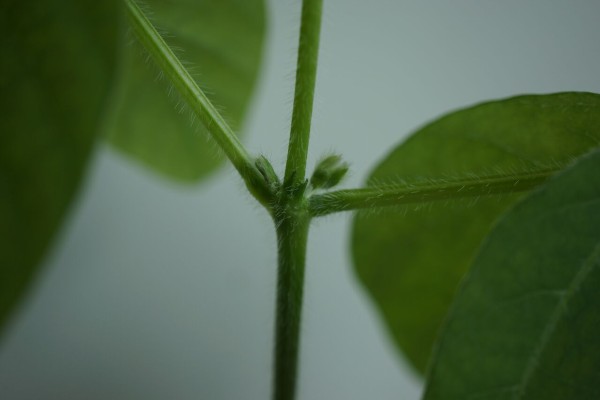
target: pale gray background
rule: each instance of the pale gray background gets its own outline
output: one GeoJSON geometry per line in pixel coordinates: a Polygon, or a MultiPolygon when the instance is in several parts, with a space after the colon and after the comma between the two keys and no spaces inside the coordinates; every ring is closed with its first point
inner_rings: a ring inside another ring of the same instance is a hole
{"type": "MultiPolygon", "coordinates": [[[[89,179],[32,294],[0,347],[0,399],[267,399],[269,395],[275,273],[275,242],[269,219],[244,192],[243,186],[230,167],[221,170],[205,184],[189,188],[164,182],[103,146],[92,163],[89,179]]],[[[519,94],[574,90],[600,91],[599,0],[434,0],[393,1],[325,0],[321,58],[309,166],[325,151],[336,150],[353,164],[347,187],[360,184],[375,161],[406,134],[432,118],[450,110],[483,100],[519,94]]],[[[370,301],[351,275],[347,241],[350,215],[341,215],[318,221],[313,228],[309,246],[299,389],[300,399],[417,399],[422,385],[396,353],[370,301]]],[[[247,127],[246,142],[251,150],[267,154],[282,171],[289,125],[300,1],[274,0],[270,2],[270,27],[264,68],[247,127]]]]}

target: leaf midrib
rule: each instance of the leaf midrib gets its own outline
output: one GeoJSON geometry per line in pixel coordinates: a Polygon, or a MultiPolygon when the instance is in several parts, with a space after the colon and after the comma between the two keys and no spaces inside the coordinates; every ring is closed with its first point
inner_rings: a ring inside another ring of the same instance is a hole
{"type": "Polygon", "coordinates": [[[535,370],[542,352],[546,347],[560,320],[563,315],[568,309],[567,304],[572,297],[579,289],[581,284],[597,264],[597,261],[600,257],[600,242],[598,242],[587,259],[586,259],[581,268],[576,274],[564,292],[558,295],[559,299],[554,311],[542,333],[540,342],[533,352],[529,359],[523,378],[517,386],[521,389],[514,396],[514,400],[519,400],[523,399],[528,385],[535,370]]]}

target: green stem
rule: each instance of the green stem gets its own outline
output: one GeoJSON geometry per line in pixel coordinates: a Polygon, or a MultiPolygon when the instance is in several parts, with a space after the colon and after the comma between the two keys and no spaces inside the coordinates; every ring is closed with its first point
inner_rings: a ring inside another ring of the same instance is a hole
{"type": "Polygon", "coordinates": [[[274,365],[273,400],[293,400],[295,396],[297,376],[302,302],[307,238],[310,220],[305,210],[299,212],[281,213],[275,217],[278,245],[278,279],[276,309],[274,365]]]}
{"type": "Polygon", "coordinates": [[[271,200],[272,196],[262,176],[256,167],[252,158],[232,130],[186,70],[179,60],[154,27],[134,0],[124,0],[131,27],[141,43],[150,54],[161,69],[188,104],[245,181],[252,193],[264,204],[271,200]]]}
{"type": "Polygon", "coordinates": [[[311,216],[322,216],[337,212],[361,209],[386,207],[414,203],[419,203],[460,198],[486,196],[495,194],[510,193],[525,191],[537,186],[545,181],[556,171],[552,170],[546,170],[510,176],[491,176],[428,184],[410,185],[396,185],[376,186],[359,189],[342,190],[311,196],[309,200],[309,212],[311,216]]]}
{"type": "Polygon", "coordinates": [[[298,360],[306,249],[310,218],[307,212],[304,185],[317,67],[322,7],[322,0],[303,0],[298,52],[294,101],[283,191],[279,191],[278,203],[272,214],[276,225],[278,245],[278,279],[276,309],[273,394],[273,400],[291,400],[295,398],[298,365],[298,360]]]}
{"type": "Polygon", "coordinates": [[[299,41],[294,100],[290,136],[285,174],[286,187],[290,188],[302,184],[305,178],[307,153],[309,142],[318,57],[322,7],[322,0],[303,0],[299,41]]]}

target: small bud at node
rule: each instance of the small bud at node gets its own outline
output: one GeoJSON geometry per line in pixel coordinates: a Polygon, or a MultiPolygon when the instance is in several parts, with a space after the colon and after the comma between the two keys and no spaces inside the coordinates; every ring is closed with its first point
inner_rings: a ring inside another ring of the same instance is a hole
{"type": "Polygon", "coordinates": [[[321,159],[316,166],[310,181],[313,188],[318,189],[327,189],[337,185],[344,177],[349,169],[349,165],[347,163],[343,162],[341,156],[337,155],[330,155],[321,159]]]}
{"type": "Polygon", "coordinates": [[[271,164],[266,157],[260,155],[255,161],[255,165],[263,177],[270,187],[279,187],[280,183],[279,179],[273,168],[271,164]]]}

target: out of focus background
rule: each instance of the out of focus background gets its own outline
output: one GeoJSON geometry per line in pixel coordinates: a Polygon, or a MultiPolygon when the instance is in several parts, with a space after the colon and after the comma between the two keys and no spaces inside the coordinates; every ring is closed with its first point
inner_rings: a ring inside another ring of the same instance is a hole
{"type": "MultiPolygon", "coordinates": [[[[166,181],[102,144],[92,161],[87,180],[29,296],[0,344],[0,398],[11,400],[50,399],[182,399],[269,399],[276,272],[275,236],[268,215],[255,204],[230,166],[221,169],[200,185],[189,187],[166,181]]],[[[346,187],[359,186],[375,163],[415,128],[446,112],[481,101],[520,94],[565,91],[600,91],[600,4],[597,0],[403,1],[325,0],[321,48],[309,166],[326,151],[340,152],[352,166],[346,187]]],[[[341,214],[315,221],[309,241],[298,399],[418,399],[422,381],[407,366],[392,345],[372,303],[353,277],[348,247],[351,214],[341,214]]],[[[291,111],[300,1],[270,0],[265,60],[247,122],[245,142],[252,152],[265,154],[283,172],[291,111]]]]}

